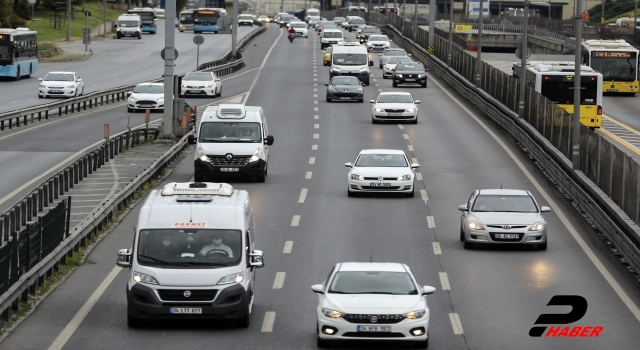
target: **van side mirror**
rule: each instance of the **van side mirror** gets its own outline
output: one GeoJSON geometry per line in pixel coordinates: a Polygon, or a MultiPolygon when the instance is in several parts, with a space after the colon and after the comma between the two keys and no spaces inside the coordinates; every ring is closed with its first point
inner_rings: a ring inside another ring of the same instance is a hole
{"type": "Polygon", "coordinates": [[[121,249],[118,252],[117,261],[116,265],[123,268],[127,268],[131,267],[131,253],[127,250],[129,249],[121,249]]]}
{"type": "Polygon", "coordinates": [[[130,96],[132,93],[132,91],[128,91],[126,92],[127,96],[130,96]]]}
{"type": "Polygon", "coordinates": [[[370,60],[369,62],[369,66],[373,66],[374,64],[373,60],[370,60]]]}
{"type": "Polygon", "coordinates": [[[266,140],[265,138],[265,143],[268,145],[272,145],[274,142],[274,137],[271,135],[267,135],[266,140]]]}
{"type": "Polygon", "coordinates": [[[250,259],[249,263],[251,267],[261,268],[264,267],[264,261],[263,252],[260,250],[254,250],[253,252],[249,254],[250,259]]]}
{"type": "Polygon", "coordinates": [[[193,145],[196,144],[196,139],[195,135],[189,135],[188,138],[188,143],[189,145],[193,145]]]}

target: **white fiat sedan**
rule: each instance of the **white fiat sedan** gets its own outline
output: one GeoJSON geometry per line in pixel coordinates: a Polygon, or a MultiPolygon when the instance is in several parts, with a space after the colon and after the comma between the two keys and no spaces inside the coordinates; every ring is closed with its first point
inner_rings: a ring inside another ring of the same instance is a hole
{"type": "Polygon", "coordinates": [[[221,79],[217,77],[214,72],[190,72],[184,76],[181,83],[180,94],[181,97],[188,95],[195,96],[200,96],[217,97],[221,96],[221,90],[222,88],[221,79]]]}
{"type": "Polygon", "coordinates": [[[131,91],[127,92],[128,96],[128,111],[131,112],[138,110],[147,110],[145,109],[164,111],[164,83],[140,83],[131,91]]]}
{"type": "Polygon", "coordinates": [[[38,93],[38,98],[44,98],[52,96],[65,97],[73,97],[81,95],[84,93],[84,84],[79,76],[76,72],[50,72],[43,78],[39,78],[40,83],[38,93]]]}
{"type": "Polygon", "coordinates": [[[419,100],[414,100],[411,94],[407,92],[381,92],[376,100],[369,100],[373,104],[372,111],[372,123],[374,124],[380,121],[392,120],[395,121],[409,121],[414,124],[417,124],[418,120],[418,109],[417,105],[422,102],[419,100]]]}
{"type": "Polygon", "coordinates": [[[345,163],[345,167],[350,168],[348,175],[348,196],[352,197],[359,193],[374,192],[380,192],[403,193],[408,197],[414,197],[414,182],[415,178],[414,169],[420,168],[420,164],[410,163],[403,150],[378,149],[362,150],[353,163],[345,163]]]}
{"type": "Polygon", "coordinates": [[[430,286],[419,286],[407,265],[398,263],[377,263],[347,262],[336,264],[323,284],[312,285],[312,291],[318,294],[319,302],[317,309],[317,347],[327,347],[331,340],[371,340],[413,342],[419,348],[428,348],[429,311],[426,295],[434,293],[436,289],[430,286]]]}

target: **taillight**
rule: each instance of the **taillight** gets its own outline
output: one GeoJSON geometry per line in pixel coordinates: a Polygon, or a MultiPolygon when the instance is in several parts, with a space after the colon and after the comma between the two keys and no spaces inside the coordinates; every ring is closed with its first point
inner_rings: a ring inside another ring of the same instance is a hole
{"type": "Polygon", "coordinates": [[[597,115],[602,115],[602,106],[598,105],[597,111],[597,115]]]}

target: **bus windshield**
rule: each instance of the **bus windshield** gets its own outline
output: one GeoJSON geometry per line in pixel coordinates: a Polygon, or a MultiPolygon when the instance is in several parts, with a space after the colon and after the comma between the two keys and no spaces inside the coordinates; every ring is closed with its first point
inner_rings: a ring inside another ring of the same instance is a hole
{"type": "MultiPolygon", "coordinates": [[[[568,79],[564,76],[543,76],[543,81],[541,85],[541,94],[556,104],[574,104],[574,83],[573,79],[568,79]]],[[[580,105],[596,105],[598,96],[598,83],[597,78],[590,76],[581,76],[581,83],[581,98],[580,105]]]]}
{"type": "Polygon", "coordinates": [[[194,24],[211,25],[216,24],[218,19],[219,15],[216,11],[208,10],[199,10],[193,12],[193,16],[192,16],[194,24]]]}
{"type": "Polygon", "coordinates": [[[604,81],[635,81],[637,78],[637,54],[634,52],[622,52],[603,51],[599,52],[592,52],[591,62],[590,66],[595,70],[601,73],[604,81]]]}
{"type": "Polygon", "coordinates": [[[149,11],[138,11],[132,10],[127,13],[134,14],[136,14],[140,16],[143,23],[148,23],[153,22],[154,16],[153,12],[149,11]]]}

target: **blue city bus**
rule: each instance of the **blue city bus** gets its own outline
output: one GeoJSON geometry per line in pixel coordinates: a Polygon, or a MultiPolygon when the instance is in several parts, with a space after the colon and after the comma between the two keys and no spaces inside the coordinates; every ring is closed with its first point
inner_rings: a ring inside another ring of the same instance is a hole
{"type": "Polygon", "coordinates": [[[220,12],[218,10],[210,9],[198,9],[193,11],[192,15],[193,21],[193,29],[194,33],[213,32],[217,34],[219,30],[219,26],[217,25],[217,21],[220,16],[220,12]]]}
{"type": "Polygon", "coordinates": [[[28,31],[28,28],[8,29],[1,28],[0,31],[0,77],[11,77],[18,81],[22,77],[29,77],[36,72],[38,67],[37,48],[37,31],[28,31]]]}
{"type": "Polygon", "coordinates": [[[127,11],[130,14],[136,14],[141,17],[142,27],[142,32],[150,33],[151,34],[155,34],[157,29],[156,30],[156,25],[155,21],[156,17],[154,9],[149,8],[135,8],[127,11]]]}

